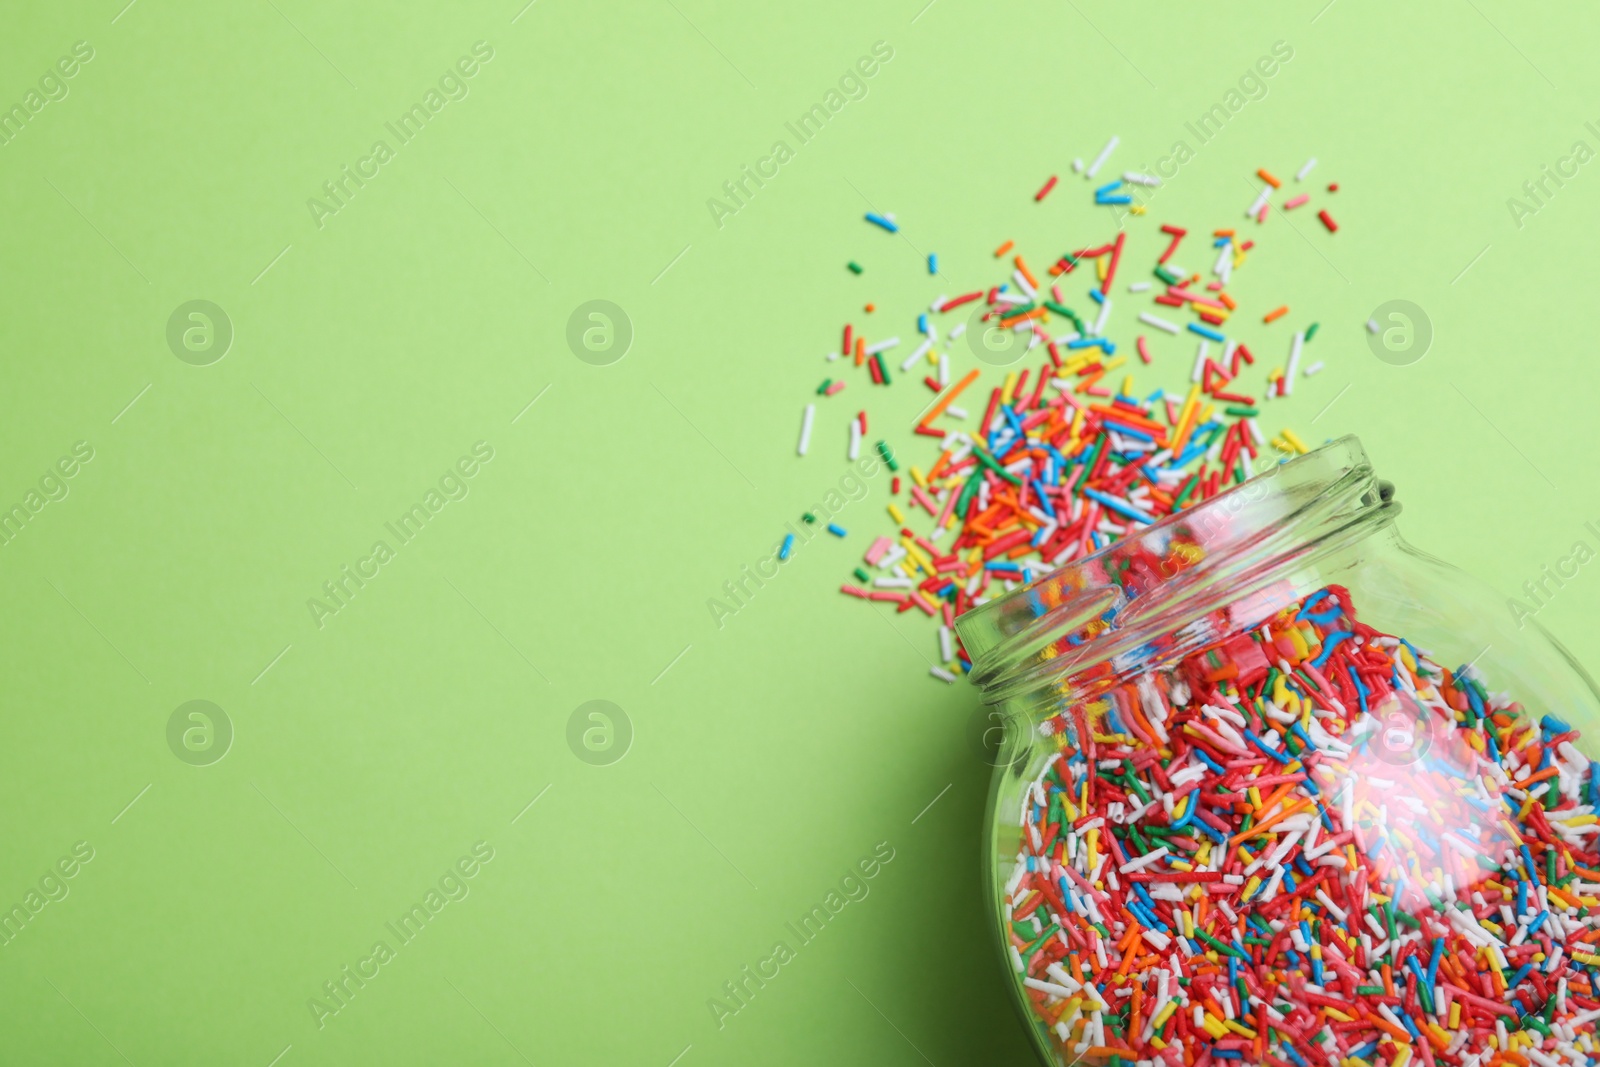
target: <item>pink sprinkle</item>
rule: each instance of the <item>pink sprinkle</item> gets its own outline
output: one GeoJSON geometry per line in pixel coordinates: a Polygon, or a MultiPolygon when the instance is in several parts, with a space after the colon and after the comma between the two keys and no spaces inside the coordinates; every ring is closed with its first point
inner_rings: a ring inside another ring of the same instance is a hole
{"type": "Polygon", "coordinates": [[[876,566],[892,545],[892,541],[887,537],[879,537],[871,544],[864,557],[866,562],[870,565],[876,566]]]}
{"type": "Polygon", "coordinates": [[[1309,201],[1309,194],[1301,194],[1286,202],[1283,206],[1284,211],[1295,209],[1309,201]]]}

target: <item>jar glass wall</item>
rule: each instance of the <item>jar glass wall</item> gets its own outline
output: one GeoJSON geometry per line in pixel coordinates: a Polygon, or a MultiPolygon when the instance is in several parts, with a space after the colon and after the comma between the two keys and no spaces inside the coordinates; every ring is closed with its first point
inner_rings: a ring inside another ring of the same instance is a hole
{"type": "Polygon", "coordinates": [[[985,879],[1006,973],[1044,1061],[1286,1064],[1403,1063],[1581,1063],[1600,1051],[1595,1032],[1600,1013],[1600,851],[1593,738],[1600,729],[1600,698],[1591,680],[1550,637],[1482,585],[1406,544],[1393,525],[1400,508],[1354,438],[1343,438],[968,613],[956,622],[984,699],[1008,726],[991,793],[985,879]]]}

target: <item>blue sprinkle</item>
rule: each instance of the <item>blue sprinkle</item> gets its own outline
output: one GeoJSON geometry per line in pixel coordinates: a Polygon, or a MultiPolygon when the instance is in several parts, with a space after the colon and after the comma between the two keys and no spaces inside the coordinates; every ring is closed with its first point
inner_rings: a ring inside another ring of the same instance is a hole
{"type": "Polygon", "coordinates": [[[780,560],[785,561],[789,558],[795,539],[794,533],[789,533],[785,537],[779,552],[778,556],[780,560]]]}
{"type": "Polygon", "coordinates": [[[1323,651],[1311,661],[1313,667],[1320,670],[1330,657],[1336,646],[1340,641],[1354,636],[1352,632],[1342,631],[1334,631],[1325,635],[1323,639],[1323,651]]]}
{"type": "Polygon", "coordinates": [[[1204,337],[1220,343],[1224,343],[1226,339],[1223,334],[1219,332],[1196,323],[1189,323],[1187,328],[1192,332],[1204,337]]]}
{"type": "Polygon", "coordinates": [[[880,214],[870,212],[865,215],[866,220],[882,228],[890,233],[894,233],[898,232],[899,227],[894,221],[880,214]]]}
{"type": "Polygon", "coordinates": [[[829,523],[827,527],[827,531],[838,537],[842,538],[846,536],[847,531],[835,523],[829,523]]]}
{"type": "Polygon", "coordinates": [[[1245,730],[1243,732],[1246,739],[1275,761],[1281,764],[1286,764],[1290,762],[1289,758],[1271,747],[1253,731],[1245,730]]]}
{"type": "Polygon", "coordinates": [[[928,272],[931,274],[938,274],[937,258],[937,254],[931,253],[927,256],[928,262],[928,272]]]}

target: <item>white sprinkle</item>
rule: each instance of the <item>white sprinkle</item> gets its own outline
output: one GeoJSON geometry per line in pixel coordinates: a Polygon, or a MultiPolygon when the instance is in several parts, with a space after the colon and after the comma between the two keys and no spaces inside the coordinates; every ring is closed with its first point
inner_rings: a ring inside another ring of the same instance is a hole
{"type": "Polygon", "coordinates": [[[954,657],[951,632],[948,626],[941,625],[939,629],[939,643],[942,662],[950,662],[954,657]]]}
{"type": "Polygon", "coordinates": [[[1297,375],[1304,339],[1304,331],[1294,334],[1291,351],[1283,380],[1283,395],[1287,396],[1292,394],[1294,380],[1297,375]]]}
{"type": "Polygon", "coordinates": [[[957,680],[955,675],[941,667],[933,666],[930,669],[930,675],[948,684],[952,684],[957,680]]]}
{"type": "Polygon", "coordinates": [[[1100,304],[1100,310],[1092,327],[1091,331],[1093,335],[1100,336],[1104,335],[1103,328],[1106,320],[1111,310],[1112,303],[1109,298],[1103,297],[1100,304]]]}
{"type": "Polygon", "coordinates": [[[1137,172],[1129,171],[1123,173],[1122,177],[1125,182],[1151,187],[1159,187],[1162,183],[1158,177],[1137,172]]]}
{"type": "Polygon", "coordinates": [[[1180,334],[1180,327],[1149,312],[1140,312],[1139,321],[1152,327],[1174,335],[1180,334]]]}
{"type": "Polygon", "coordinates": [[[939,353],[937,361],[937,380],[941,387],[948,385],[949,381],[948,353],[939,353]]]}
{"type": "Polygon", "coordinates": [[[1268,202],[1273,189],[1270,185],[1263,188],[1259,196],[1246,213],[1247,217],[1254,218],[1268,202]]]}
{"type": "Polygon", "coordinates": [[[967,322],[960,322],[949,332],[949,339],[953,340],[960,337],[965,331],[967,326],[967,322]]]}
{"type": "Polygon", "coordinates": [[[861,429],[859,417],[850,420],[850,440],[848,452],[848,457],[852,462],[859,458],[861,438],[861,429]]]}
{"type": "Polygon", "coordinates": [[[1203,338],[1199,343],[1191,376],[1191,382],[1198,383],[1202,381],[1205,361],[1208,357],[1208,343],[1203,338]]]}
{"type": "Polygon", "coordinates": [[[1143,292],[1148,291],[1151,287],[1151,283],[1147,281],[1132,282],[1128,286],[1128,292],[1143,292]]]}
{"type": "Polygon", "coordinates": [[[909,372],[912,366],[930,350],[933,342],[930,340],[925,340],[900,366],[901,372],[909,372]]]}
{"type": "Polygon", "coordinates": [[[1369,319],[1366,324],[1366,327],[1369,332],[1374,334],[1378,333],[1380,328],[1378,322],[1374,319],[1369,319]]]}
{"type": "Polygon", "coordinates": [[[952,404],[945,409],[945,413],[949,416],[958,420],[963,420],[968,417],[968,413],[965,408],[952,404]]]}
{"type": "Polygon", "coordinates": [[[834,361],[840,358],[840,354],[836,352],[829,352],[825,358],[829,361],[834,361]]]}
{"type": "Polygon", "coordinates": [[[815,412],[815,404],[807,404],[804,411],[802,424],[797,451],[800,456],[806,455],[809,444],[815,412]]]}
{"type": "Polygon", "coordinates": [[[1119,143],[1119,136],[1113,135],[1085,173],[1087,178],[1094,178],[1100,168],[1106,161],[1119,143]]]}
{"type": "Polygon", "coordinates": [[[1119,870],[1123,873],[1129,873],[1140,870],[1167,855],[1170,851],[1169,846],[1162,846],[1148,853],[1120,866],[1119,870]]]}
{"type": "Polygon", "coordinates": [[[1317,361],[1305,369],[1304,376],[1309,378],[1320,372],[1324,367],[1323,361],[1317,361]]]}
{"type": "Polygon", "coordinates": [[[868,357],[895,347],[900,343],[900,339],[896,336],[866,347],[865,353],[868,357]]]}
{"type": "Polygon", "coordinates": [[[1072,168],[1075,173],[1082,173],[1084,169],[1084,164],[1081,158],[1075,158],[1072,162],[1072,168]]]}
{"type": "Polygon", "coordinates": [[[1305,178],[1317,164],[1317,159],[1312,157],[1298,170],[1295,176],[1296,181],[1303,181],[1305,178]]]}

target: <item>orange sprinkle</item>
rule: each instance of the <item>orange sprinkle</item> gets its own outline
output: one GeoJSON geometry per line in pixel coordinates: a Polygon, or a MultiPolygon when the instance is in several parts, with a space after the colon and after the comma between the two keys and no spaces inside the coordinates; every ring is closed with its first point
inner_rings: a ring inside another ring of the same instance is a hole
{"type": "Polygon", "coordinates": [[[1039,283],[1027,266],[1020,254],[1015,257],[1014,262],[1017,268],[1028,282],[1030,286],[1037,290],[1039,287],[1039,283]]]}
{"type": "MultiPolygon", "coordinates": [[[[955,398],[978,378],[980,370],[973,369],[952,387],[946,389],[943,394],[935,402],[933,406],[920,422],[921,425],[926,426],[944,411],[955,398]]],[[[864,354],[858,359],[858,363],[864,358],[864,354]]],[[[864,349],[857,350],[864,353],[864,349]]]]}
{"type": "Polygon", "coordinates": [[[1267,313],[1263,318],[1263,323],[1270,323],[1281,317],[1287,313],[1289,309],[1287,305],[1283,305],[1267,313]]]}
{"type": "Polygon", "coordinates": [[[1225,292],[1218,292],[1218,299],[1231,311],[1237,309],[1237,301],[1225,292]]]}
{"type": "Polygon", "coordinates": [[[1014,242],[1010,240],[1006,240],[994,253],[994,257],[999,258],[1003,256],[1014,247],[1014,242]]]}
{"type": "Polygon", "coordinates": [[[1233,228],[1227,229],[1219,229],[1214,231],[1213,235],[1217,237],[1231,237],[1235,236],[1236,232],[1233,228]]]}
{"type": "Polygon", "coordinates": [[[1275,189],[1280,188],[1282,183],[1279,179],[1263,168],[1256,172],[1259,177],[1275,189]]]}
{"type": "Polygon", "coordinates": [[[875,311],[875,304],[871,303],[867,303],[864,308],[866,313],[871,313],[875,311]]]}

